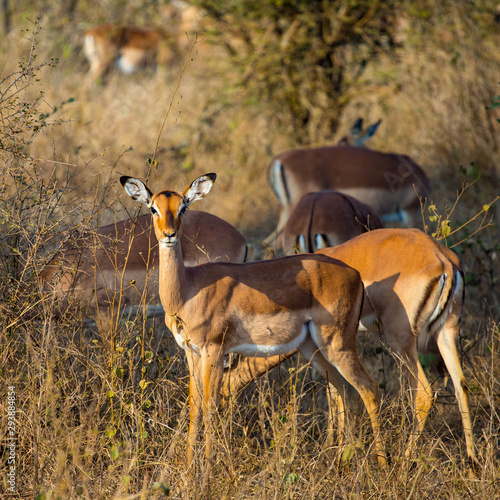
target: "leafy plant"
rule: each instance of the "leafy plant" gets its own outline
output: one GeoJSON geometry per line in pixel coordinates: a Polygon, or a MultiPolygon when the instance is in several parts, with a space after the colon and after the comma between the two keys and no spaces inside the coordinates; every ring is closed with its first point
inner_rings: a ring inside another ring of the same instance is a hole
{"type": "Polygon", "coordinates": [[[367,61],[396,45],[395,36],[398,3],[391,1],[375,2],[368,0],[353,2],[346,0],[331,2],[300,0],[287,1],[271,0],[260,2],[253,0],[233,0],[225,2],[214,0],[196,0],[195,4],[201,7],[210,19],[206,35],[211,40],[224,46],[231,55],[240,72],[240,83],[246,90],[248,102],[263,102],[272,109],[281,110],[275,117],[280,125],[291,125],[296,140],[300,143],[311,143],[331,136],[335,131],[349,92],[363,73],[367,61]]]}

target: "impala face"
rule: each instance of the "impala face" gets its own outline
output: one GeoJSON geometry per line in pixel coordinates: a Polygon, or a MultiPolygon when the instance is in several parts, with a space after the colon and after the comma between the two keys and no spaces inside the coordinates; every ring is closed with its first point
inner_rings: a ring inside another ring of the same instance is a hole
{"type": "Polygon", "coordinates": [[[120,181],[127,193],[135,200],[148,206],[152,212],[154,229],[157,238],[161,246],[168,248],[174,248],[180,239],[182,228],[182,217],[189,206],[192,202],[202,198],[209,193],[216,178],[216,174],[207,174],[196,179],[183,193],[171,190],[165,190],[153,195],[149,189],[141,180],[125,176],[120,177],[120,181]]]}
{"type": "Polygon", "coordinates": [[[173,248],[179,242],[182,228],[182,218],[188,206],[183,195],[174,191],[164,191],[154,195],[149,206],[153,217],[153,222],[155,233],[160,244],[168,248],[173,248]]]}

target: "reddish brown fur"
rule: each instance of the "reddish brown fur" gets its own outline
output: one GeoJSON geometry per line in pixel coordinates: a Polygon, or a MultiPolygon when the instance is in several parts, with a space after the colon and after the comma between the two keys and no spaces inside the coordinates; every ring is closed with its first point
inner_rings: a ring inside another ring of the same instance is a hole
{"type": "MultiPolygon", "coordinates": [[[[461,367],[456,345],[459,333],[459,323],[463,306],[463,273],[460,261],[455,253],[417,229],[379,229],[361,235],[337,247],[320,250],[319,252],[346,263],[359,271],[365,287],[365,297],[361,319],[363,327],[378,334],[380,329],[385,334],[388,345],[401,361],[412,388],[416,420],[415,434],[411,446],[422,431],[433,400],[432,391],[418,359],[418,351],[426,353],[428,346],[434,351],[437,346],[453,381],[463,423],[468,455],[472,462],[476,460],[465,379],[461,367]]],[[[275,357],[266,359],[247,359],[235,367],[229,375],[231,390],[240,388],[278,364],[286,357],[275,357]]]]}
{"type": "Polygon", "coordinates": [[[306,250],[299,247],[299,251],[314,252],[318,249],[315,235],[321,235],[325,240],[325,246],[336,246],[354,237],[367,231],[385,227],[376,212],[369,206],[348,195],[335,191],[321,191],[304,195],[297,204],[287,222],[282,235],[278,240],[278,246],[282,246],[286,254],[293,254],[298,242],[298,237],[302,235],[307,245],[306,250]]]}
{"type": "Polygon", "coordinates": [[[185,349],[190,369],[190,420],[188,462],[192,464],[198,430],[202,417],[205,425],[205,450],[208,472],[211,464],[212,431],[210,415],[218,403],[225,357],[231,353],[253,353],[262,357],[274,352],[288,352],[291,346],[297,347],[337,388],[342,389],[343,380],[339,373],[358,390],[370,415],[374,432],[375,448],[380,463],[385,463],[382,443],[380,439],[377,388],[358,359],[356,351],[356,330],[362,301],[363,289],[358,272],[326,256],[314,255],[291,256],[280,259],[242,264],[209,263],[189,268],[184,267],[181,247],[178,243],[182,231],[183,211],[193,202],[208,194],[216,177],[214,173],[197,178],[184,193],[162,191],[154,195],[140,180],[122,176],[121,181],[127,193],[136,201],[147,204],[152,210],[155,233],[160,243],[160,297],[165,313],[165,320],[179,344],[185,349]]]}
{"type": "Polygon", "coordinates": [[[278,232],[282,230],[291,213],[303,195],[312,192],[327,190],[336,190],[350,195],[372,207],[382,218],[397,211],[403,211],[409,218],[408,224],[413,225],[418,222],[420,207],[419,196],[426,198],[430,192],[430,184],[425,172],[410,158],[403,155],[378,152],[361,147],[347,146],[333,146],[310,149],[298,149],[285,152],[274,157],[268,169],[268,179],[281,205],[281,213],[278,225],[278,232]]]}
{"type": "Polygon", "coordinates": [[[125,73],[131,73],[149,66],[155,66],[159,60],[164,62],[175,56],[176,48],[172,37],[159,29],[141,29],[136,27],[105,24],[87,30],[84,34],[84,48],[85,54],[90,63],[89,76],[92,81],[103,77],[116,62],[119,70],[125,73]]]}

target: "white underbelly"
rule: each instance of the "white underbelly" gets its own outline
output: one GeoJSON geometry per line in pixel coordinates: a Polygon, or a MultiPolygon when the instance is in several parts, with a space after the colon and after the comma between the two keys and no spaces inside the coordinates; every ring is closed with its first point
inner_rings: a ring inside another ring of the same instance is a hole
{"type": "Polygon", "coordinates": [[[181,348],[185,350],[190,351],[197,355],[200,355],[200,352],[198,346],[189,341],[189,339],[185,339],[182,335],[173,331],[172,332],[176,341],[180,348],[181,348]]]}
{"type": "Polygon", "coordinates": [[[308,323],[302,325],[301,333],[291,341],[287,343],[277,344],[257,345],[259,344],[246,344],[236,345],[227,352],[237,354],[248,357],[269,357],[277,355],[286,355],[298,348],[303,343],[307,336],[309,331],[308,328],[308,323]]]}

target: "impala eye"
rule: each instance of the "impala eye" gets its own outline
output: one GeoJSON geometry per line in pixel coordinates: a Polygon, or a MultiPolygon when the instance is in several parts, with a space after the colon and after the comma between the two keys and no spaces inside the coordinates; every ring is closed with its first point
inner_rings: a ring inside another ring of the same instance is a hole
{"type": "Polygon", "coordinates": [[[151,212],[153,215],[158,214],[157,210],[152,206],[150,208],[151,212]]]}
{"type": "Polygon", "coordinates": [[[183,216],[186,211],[187,207],[187,205],[184,205],[179,209],[178,216],[183,216]]]}

